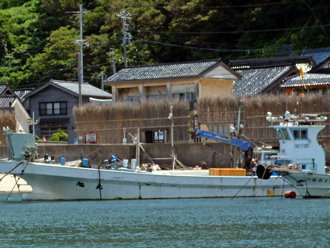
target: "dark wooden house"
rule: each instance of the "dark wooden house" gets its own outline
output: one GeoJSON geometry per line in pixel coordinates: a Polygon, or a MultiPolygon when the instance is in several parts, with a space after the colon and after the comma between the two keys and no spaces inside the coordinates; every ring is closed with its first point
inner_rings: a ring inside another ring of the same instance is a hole
{"type": "MultiPolygon", "coordinates": [[[[72,144],[77,137],[75,120],[73,114],[73,108],[79,104],[79,82],[69,81],[50,80],[49,82],[26,95],[24,105],[29,111],[31,116],[35,115],[34,118],[39,121],[35,128],[35,133],[40,137],[48,138],[60,128],[69,135],[67,142],[72,144]]],[[[111,99],[112,95],[111,94],[91,85],[87,83],[82,83],[81,86],[82,103],[88,103],[90,97],[101,99],[111,99]]]]}

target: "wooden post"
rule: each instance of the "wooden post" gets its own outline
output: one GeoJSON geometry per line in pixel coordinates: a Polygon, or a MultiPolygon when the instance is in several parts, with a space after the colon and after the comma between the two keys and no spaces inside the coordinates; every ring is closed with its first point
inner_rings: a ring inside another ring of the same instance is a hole
{"type": "Polygon", "coordinates": [[[171,144],[172,160],[172,166],[174,171],[175,167],[175,164],[176,160],[175,162],[174,151],[174,132],[173,128],[174,130],[173,117],[173,106],[171,103],[170,110],[171,126],[171,144]]]}
{"type": "Polygon", "coordinates": [[[137,140],[136,153],[137,166],[140,166],[140,128],[138,128],[137,140]]]}

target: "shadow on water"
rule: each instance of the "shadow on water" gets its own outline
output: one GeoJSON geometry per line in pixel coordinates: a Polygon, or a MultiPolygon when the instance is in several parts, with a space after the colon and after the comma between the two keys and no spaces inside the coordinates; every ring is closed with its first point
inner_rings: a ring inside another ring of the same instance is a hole
{"type": "Polygon", "coordinates": [[[77,247],[154,247],[158,246],[181,247],[304,247],[326,247],[329,243],[328,234],[330,230],[328,207],[330,200],[305,200],[301,198],[292,199],[280,198],[236,198],[232,200],[228,198],[206,199],[141,200],[96,201],[32,202],[22,202],[18,194],[12,195],[6,204],[4,200],[9,196],[4,194],[0,196],[1,218],[1,226],[0,239],[3,246],[18,247],[26,246],[77,247]]]}

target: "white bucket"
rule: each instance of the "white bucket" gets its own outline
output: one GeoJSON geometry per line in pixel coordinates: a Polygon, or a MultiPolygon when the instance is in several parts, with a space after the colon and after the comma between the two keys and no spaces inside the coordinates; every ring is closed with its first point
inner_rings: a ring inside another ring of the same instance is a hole
{"type": "Polygon", "coordinates": [[[123,162],[123,166],[124,168],[128,168],[128,162],[130,162],[126,159],[124,159],[123,162]]]}
{"type": "Polygon", "coordinates": [[[131,162],[131,169],[134,170],[136,169],[136,159],[132,159],[131,162]]]}

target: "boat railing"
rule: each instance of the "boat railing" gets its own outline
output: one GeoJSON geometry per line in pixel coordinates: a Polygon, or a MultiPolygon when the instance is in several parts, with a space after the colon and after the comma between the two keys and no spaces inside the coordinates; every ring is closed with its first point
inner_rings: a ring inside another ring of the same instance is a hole
{"type": "Polygon", "coordinates": [[[266,163],[273,166],[278,167],[285,168],[289,169],[291,167],[297,169],[298,169],[299,166],[297,166],[301,164],[295,160],[293,157],[289,156],[271,155],[272,156],[267,156],[266,163]]]}
{"type": "Polygon", "coordinates": [[[299,163],[302,165],[302,169],[308,169],[313,171],[314,173],[316,169],[316,165],[315,160],[314,158],[301,158],[303,159],[299,159],[299,163]]]}

